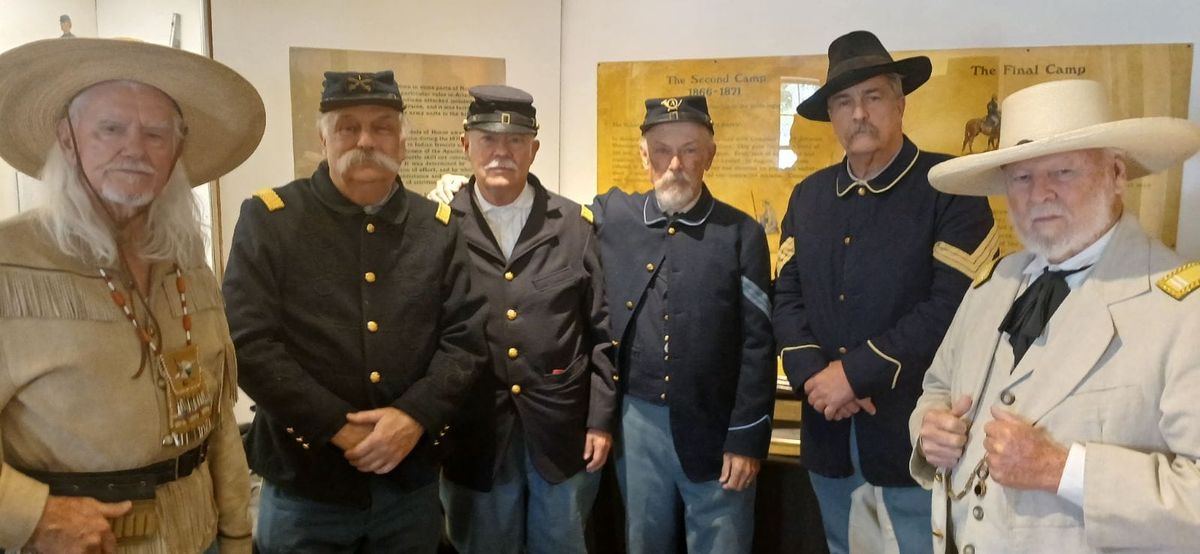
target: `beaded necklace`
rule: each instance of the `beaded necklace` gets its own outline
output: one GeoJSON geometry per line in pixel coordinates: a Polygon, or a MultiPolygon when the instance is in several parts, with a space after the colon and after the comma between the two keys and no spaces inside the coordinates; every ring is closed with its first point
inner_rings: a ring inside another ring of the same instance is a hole
{"type": "MultiPolygon", "coordinates": [[[[142,344],[144,357],[147,352],[157,375],[157,385],[167,392],[168,420],[169,433],[161,439],[163,446],[188,446],[207,436],[214,426],[212,396],[207,390],[197,348],[192,342],[192,320],[186,294],[187,285],[179,266],[175,265],[173,269],[182,313],[181,322],[187,344],[179,350],[163,354],[155,339],[162,341],[161,332],[155,333],[148,323],[153,319],[147,299],[141,299],[147,310],[148,324],[144,326],[137,319],[132,304],[116,286],[106,270],[102,268],[98,271],[104,279],[113,301],[123,312],[142,344]]],[[[134,378],[142,374],[140,368],[134,378]]]]}

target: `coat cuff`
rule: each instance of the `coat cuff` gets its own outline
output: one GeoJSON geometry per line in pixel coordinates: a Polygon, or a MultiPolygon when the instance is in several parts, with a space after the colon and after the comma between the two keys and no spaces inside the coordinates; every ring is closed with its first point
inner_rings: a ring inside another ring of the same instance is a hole
{"type": "Polygon", "coordinates": [[[814,375],[826,367],[828,363],[818,344],[799,344],[780,347],[780,357],[782,361],[782,366],[795,395],[800,398],[804,398],[804,383],[814,375]]]}
{"type": "Polygon", "coordinates": [[[870,340],[849,352],[841,359],[847,379],[857,398],[871,398],[895,389],[904,368],[903,363],[893,355],[882,350],[870,340]]]}
{"type": "Polygon", "coordinates": [[[4,463],[0,468],[0,505],[3,509],[0,513],[0,547],[8,551],[19,551],[30,539],[42,516],[49,493],[48,485],[35,480],[4,463]]]}
{"type": "Polygon", "coordinates": [[[741,425],[731,425],[727,431],[726,439],[724,445],[724,451],[735,454],[760,459],[765,459],[769,449],[772,427],[770,415],[765,413],[758,420],[741,425]]]}

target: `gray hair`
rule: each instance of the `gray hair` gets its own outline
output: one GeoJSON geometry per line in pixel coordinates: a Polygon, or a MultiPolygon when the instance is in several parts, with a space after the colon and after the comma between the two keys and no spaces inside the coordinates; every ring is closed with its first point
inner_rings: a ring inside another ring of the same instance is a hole
{"type": "MultiPolygon", "coordinates": [[[[332,110],[320,114],[316,122],[316,127],[322,137],[327,139],[333,131],[336,121],[338,110],[332,110]]],[[[404,112],[398,112],[398,116],[400,123],[400,138],[403,140],[408,138],[410,127],[409,119],[405,116],[404,112]]]]}
{"type": "MultiPolygon", "coordinates": [[[[110,268],[118,265],[118,248],[110,223],[84,187],[88,186],[80,177],[77,167],[69,162],[59,146],[55,143],[49,150],[40,176],[46,188],[45,201],[39,213],[40,220],[57,247],[68,256],[110,268]]],[[[143,238],[135,245],[136,253],[147,260],[179,263],[183,267],[193,267],[204,263],[204,242],[199,209],[192,194],[190,181],[181,162],[177,162],[165,186],[149,207],[143,238]]]]}
{"type": "Polygon", "coordinates": [[[889,73],[884,75],[887,77],[893,91],[897,97],[904,97],[903,84],[903,77],[897,73],[889,73]]]}

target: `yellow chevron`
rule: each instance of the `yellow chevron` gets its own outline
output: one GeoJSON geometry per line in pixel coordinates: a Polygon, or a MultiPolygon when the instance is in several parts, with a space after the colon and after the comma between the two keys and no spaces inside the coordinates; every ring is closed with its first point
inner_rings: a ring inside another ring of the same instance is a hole
{"type": "Polygon", "coordinates": [[[794,256],[794,237],[788,237],[780,246],[777,253],[777,261],[775,270],[776,276],[780,273],[785,264],[794,256]]]}
{"type": "Polygon", "coordinates": [[[998,228],[994,224],[989,232],[974,251],[970,254],[944,241],[938,241],[933,248],[933,258],[962,273],[969,278],[975,278],[986,265],[997,258],[999,253],[1000,239],[998,228]]]}
{"type": "Polygon", "coordinates": [[[270,188],[265,189],[262,189],[254,193],[254,196],[260,199],[264,204],[270,213],[285,208],[285,203],[275,190],[270,188]]]}

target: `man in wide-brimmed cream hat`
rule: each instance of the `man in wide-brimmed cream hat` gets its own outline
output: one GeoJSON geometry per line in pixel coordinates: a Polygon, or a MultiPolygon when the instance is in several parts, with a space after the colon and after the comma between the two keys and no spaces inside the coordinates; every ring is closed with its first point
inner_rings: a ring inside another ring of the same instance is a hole
{"type": "Polygon", "coordinates": [[[930,181],[937,189],[958,194],[1007,196],[1011,221],[1026,249],[984,269],[975,279],[924,381],[924,392],[910,420],[913,477],[933,491],[933,533],[936,552],[1194,552],[1200,540],[1200,414],[1194,403],[1200,392],[1200,294],[1200,262],[1188,262],[1144,233],[1133,216],[1122,212],[1128,180],[1174,167],[1200,149],[1200,127],[1186,120],[1161,117],[1115,120],[1101,83],[1074,80],[1043,83],[1015,92],[1003,102],[1005,121],[998,150],[948,161],[930,170],[930,181]]]}
{"type": "Polygon", "coordinates": [[[205,57],[165,47],[129,41],[78,39],[33,42],[0,55],[0,156],[20,171],[41,178],[47,191],[45,206],[0,223],[0,510],[0,547],[10,552],[250,552],[248,470],[232,408],[236,390],[236,365],[216,279],[204,261],[204,243],[191,188],[236,168],[256,148],[264,129],[263,103],[254,88],[234,71],[205,57]]]}

